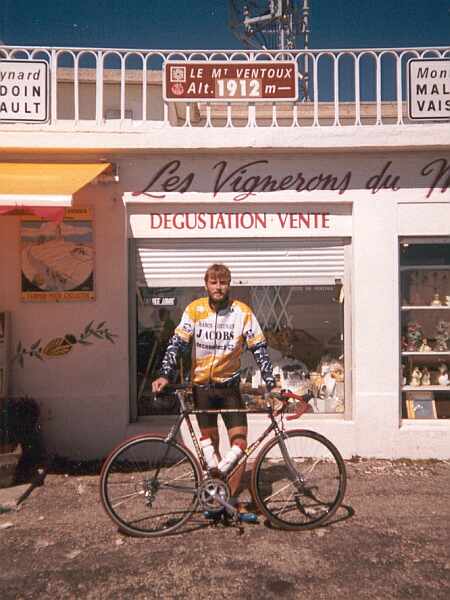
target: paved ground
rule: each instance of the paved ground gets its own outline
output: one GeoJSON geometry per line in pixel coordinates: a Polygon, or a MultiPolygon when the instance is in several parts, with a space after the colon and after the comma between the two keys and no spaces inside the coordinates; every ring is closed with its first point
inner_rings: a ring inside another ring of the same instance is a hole
{"type": "Polygon", "coordinates": [[[299,533],[274,530],[263,523],[245,526],[244,534],[239,536],[234,528],[210,527],[200,516],[180,535],[149,540],[130,538],[119,534],[98,503],[98,476],[49,474],[43,485],[30,495],[19,511],[0,514],[0,595],[3,600],[28,598],[51,599],[154,599],[260,598],[337,599],[450,599],[450,462],[415,462],[365,461],[347,463],[349,479],[345,506],[329,526],[310,532],[299,533]]]}

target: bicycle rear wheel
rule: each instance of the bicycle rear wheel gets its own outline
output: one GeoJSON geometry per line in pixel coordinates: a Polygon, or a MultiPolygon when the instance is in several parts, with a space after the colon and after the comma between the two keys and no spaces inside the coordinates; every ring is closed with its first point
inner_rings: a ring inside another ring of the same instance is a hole
{"type": "Polygon", "coordinates": [[[148,537],[167,534],[172,532],[183,524],[194,512],[197,502],[197,489],[201,476],[200,467],[189,450],[174,441],[166,442],[164,438],[145,435],[125,441],[111,453],[104,463],[100,476],[100,491],[102,503],[107,513],[122,531],[135,536],[148,537]]]}
{"type": "Polygon", "coordinates": [[[319,526],[333,515],[343,500],[346,486],[346,473],[343,459],[334,445],[324,437],[314,432],[305,430],[294,430],[283,434],[285,449],[280,447],[277,437],[272,439],[263,447],[258,456],[252,474],[252,492],[259,508],[273,524],[281,528],[294,530],[309,529],[319,526]]]}

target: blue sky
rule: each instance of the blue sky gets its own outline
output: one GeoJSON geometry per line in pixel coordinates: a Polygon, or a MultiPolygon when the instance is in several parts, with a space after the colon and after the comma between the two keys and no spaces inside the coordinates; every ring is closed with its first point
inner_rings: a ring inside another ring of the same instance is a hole
{"type": "MultiPolygon", "coordinates": [[[[0,40],[9,45],[79,46],[137,48],[238,48],[243,46],[228,29],[228,0],[175,0],[82,0],[3,0],[0,4],[0,40]]],[[[450,46],[450,0],[311,0],[311,48],[397,47],[414,46],[450,46]]]]}

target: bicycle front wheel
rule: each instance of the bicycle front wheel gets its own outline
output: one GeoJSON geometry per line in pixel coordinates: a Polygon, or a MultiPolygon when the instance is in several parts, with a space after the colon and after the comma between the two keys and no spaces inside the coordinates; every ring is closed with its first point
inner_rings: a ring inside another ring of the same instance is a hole
{"type": "Polygon", "coordinates": [[[103,465],[100,477],[100,490],[102,503],[107,513],[122,531],[135,536],[148,537],[167,534],[172,532],[183,524],[194,512],[197,502],[197,489],[201,474],[198,463],[188,449],[173,441],[167,443],[163,437],[143,435],[126,441],[112,452],[103,465]]]}
{"type": "Polygon", "coordinates": [[[346,486],[346,473],[343,459],[334,445],[320,434],[305,430],[294,430],[283,434],[283,442],[275,438],[267,443],[258,455],[252,475],[252,492],[259,508],[273,524],[281,528],[294,530],[309,529],[319,526],[333,515],[343,500],[346,486]]]}

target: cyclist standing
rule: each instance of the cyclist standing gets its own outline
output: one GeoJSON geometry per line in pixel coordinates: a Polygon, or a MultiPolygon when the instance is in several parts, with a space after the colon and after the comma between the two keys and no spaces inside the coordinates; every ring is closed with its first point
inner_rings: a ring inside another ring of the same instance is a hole
{"type": "MultiPolygon", "coordinates": [[[[186,307],[181,320],[168,344],[162,363],[159,378],[152,382],[152,391],[157,393],[163,390],[176,371],[176,361],[178,353],[185,350],[192,342],[192,360],[191,377],[196,408],[202,410],[236,409],[243,408],[239,387],[240,377],[240,355],[247,348],[252,352],[268,391],[275,386],[272,364],[268,355],[266,341],[256,317],[247,305],[237,300],[233,300],[229,297],[231,277],[230,269],[223,264],[213,264],[207,270],[204,277],[207,296],[193,301],[186,307]]],[[[223,417],[228,433],[231,448],[236,447],[243,452],[247,446],[247,418],[245,413],[223,413],[223,417]]],[[[198,420],[200,429],[203,437],[211,439],[217,455],[219,457],[219,436],[217,424],[217,414],[198,414],[198,420]]],[[[230,481],[230,491],[233,497],[237,492],[243,473],[241,468],[230,481]]]]}

